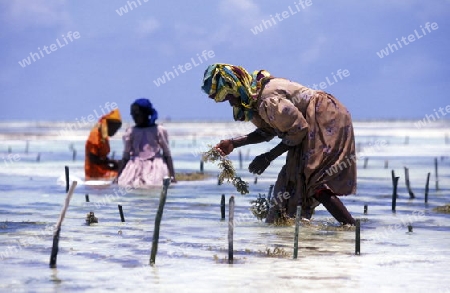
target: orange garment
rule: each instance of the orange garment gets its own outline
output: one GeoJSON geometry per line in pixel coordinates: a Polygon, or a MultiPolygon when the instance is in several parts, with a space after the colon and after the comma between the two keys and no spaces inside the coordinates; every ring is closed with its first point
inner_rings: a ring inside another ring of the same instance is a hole
{"type": "Polygon", "coordinates": [[[100,129],[95,127],[91,131],[88,139],[86,143],[85,150],[86,153],[85,158],[85,180],[106,179],[111,179],[117,176],[117,171],[111,170],[105,165],[100,165],[92,163],[89,159],[89,152],[97,156],[101,159],[106,159],[106,158],[110,151],[109,138],[102,139],[100,129]]]}
{"type": "Polygon", "coordinates": [[[93,127],[87,140],[85,146],[85,180],[103,180],[111,180],[117,176],[118,172],[114,170],[110,170],[106,164],[104,165],[95,164],[89,160],[89,155],[90,153],[97,156],[102,160],[106,160],[110,150],[109,138],[108,135],[107,120],[117,120],[121,121],[120,114],[117,108],[108,114],[101,117],[98,123],[93,127]]]}

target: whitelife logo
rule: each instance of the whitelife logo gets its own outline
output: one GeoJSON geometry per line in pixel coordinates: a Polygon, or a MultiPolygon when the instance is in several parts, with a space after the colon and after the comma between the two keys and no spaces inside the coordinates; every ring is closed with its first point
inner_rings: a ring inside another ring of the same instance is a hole
{"type": "Polygon", "coordinates": [[[164,71],[164,75],[163,75],[155,80],[153,80],[154,84],[158,87],[176,77],[180,75],[179,70],[181,74],[186,72],[202,64],[207,61],[207,60],[215,57],[215,54],[213,50],[208,50],[210,51],[202,50],[204,51],[200,54],[196,54],[197,58],[192,57],[189,62],[186,63],[182,65],[180,63],[177,67],[173,66],[172,65],[173,71],[164,71]]]}
{"type": "Polygon", "coordinates": [[[38,51],[39,53],[30,52],[29,56],[21,61],[18,62],[21,67],[24,68],[27,66],[31,65],[31,61],[35,62],[39,60],[63,47],[64,47],[75,40],[80,38],[80,32],[76,31],[72,33],[72,31],[68,31],[66,35],[62,35],[62,41],[58,38],[56,39],[56,43],[54,43],[49,46],[43,46],[43,48],[38,47],[38,51]],[[45,51],[46,55],[44,54],[45,51]]]}
{"type": "Polygon", "coordinates": [[[289,9],[281,12],[282,13],[277,13],[273,16],[274,15],[270,15],[268,20],[265,19],[261,20],[260,24],[250,29],[253,34],[256,35],[263,32],[265,30],[294,15],[304,10],[308,7],[312,5],[312,0],[299,0],[298,2],[294,2],[295,9],[293,9],[290,5],[287,7],[289,9]]]}
{"type": "Polygon", "coordinates": [[[432,23],[428,22],[425,24],[425,28],[420,25],[420,27],[422,34],[415,29],[413,34],[409,34],[408,37],[403,36],[400,40],[396,37],[397,44],[393,43],[395,44],[388,43],[386,48],[383,49],[376,53],[381,59],[401,49],[404,45],[406,46],[415,41],[422,38],[427,35],[427,32],[430,33],[435,30],[439,28],[437,23],[435,22],[432,23]]]}
{"type": "Polygon", "coordinates": [[[118,15],[121,16],[122,16],[127,13],[132,11],[140,6],[144,4],[141,2],[146,3],[150,0],[137,0],[135,1],[127,1],[127,5],[125,5],[115,10],[118,15]],[[138,5],[139,3],[139,6],[138,5]]]}

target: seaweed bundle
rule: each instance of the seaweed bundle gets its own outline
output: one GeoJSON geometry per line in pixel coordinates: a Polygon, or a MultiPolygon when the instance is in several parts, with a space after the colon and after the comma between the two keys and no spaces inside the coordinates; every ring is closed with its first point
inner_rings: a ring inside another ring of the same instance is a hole
{"type": "Polygon", "coordinates": [[[217,148],[211,147],[207,152],[203,153],[203,161],[208,162],[214,162],[219,161],[218,165],[221,170],[218,179],[221,185],[225,180],[232,183],[236,188],[236,190],[242,194],[246,194],[249,193],[248,188],[248,183],[242,180],[241,177],[236,176],[236,173],[231,161],[226,156],[222,156],[217,148]]]}
{"type": "Polygon", "coordinates": [[[265,195],[263,195],[259,194],[258,198],[256,200],[250,201],[251,205],[250,209],[253,214],[258,220],[262,220],[266,218],[269,210],[269,205],[268,200],[267,200],[265,195]]]}

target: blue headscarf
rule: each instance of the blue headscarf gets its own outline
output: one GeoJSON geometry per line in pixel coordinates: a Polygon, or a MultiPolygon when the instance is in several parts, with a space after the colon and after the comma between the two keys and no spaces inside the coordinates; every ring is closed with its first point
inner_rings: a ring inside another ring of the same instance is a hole
{"type": "Polygon", "coordinates": [[[136,99],[133,104],[135,104],[144,109],[145,109],[150,117],[149,122],[150,126],[154,125],[156,120],[157,118],[158,120],[158,113],[157,111],[153,106],[149,99],[143,98],[138,98],[140,99],[136,99]]]}

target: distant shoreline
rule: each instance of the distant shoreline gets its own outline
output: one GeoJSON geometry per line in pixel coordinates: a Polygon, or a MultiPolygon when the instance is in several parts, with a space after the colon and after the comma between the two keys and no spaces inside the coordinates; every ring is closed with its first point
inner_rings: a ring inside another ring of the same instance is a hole
{"type": "MultiPolygon", "coordinates": [[[[182,119],[178,120],[168,119],[158,119],[159,124],[168,123],[247,123],[243,122],[234,121],[230,119],[226,119],[220,120],[221,119],[214,120],[208,119],[210,120],[194,119],[188,120],[182,119]]],[[[37,120],[7,119],[0,119],[0,125],[8,123],[32,123],[43,124],[66,123],[74,123],[74,121],[72,120],[65,121],[61,120],[37,120]]],[[[388,118],[384,119],[380,118],[357,119],[353,119],[353,123],[372,122],[416,122],[419,120],[423,119],[423,117],[416,118],[388,118]]],[[[443,117],[438,119],[447,123],[450,123],[450,118],[443,117]]],[[[125,118],[124,122],[131,122],[131,119],[127,120],[125,118]]],[[[96,123],[92,123],[93,126],[96,123]]]]}

